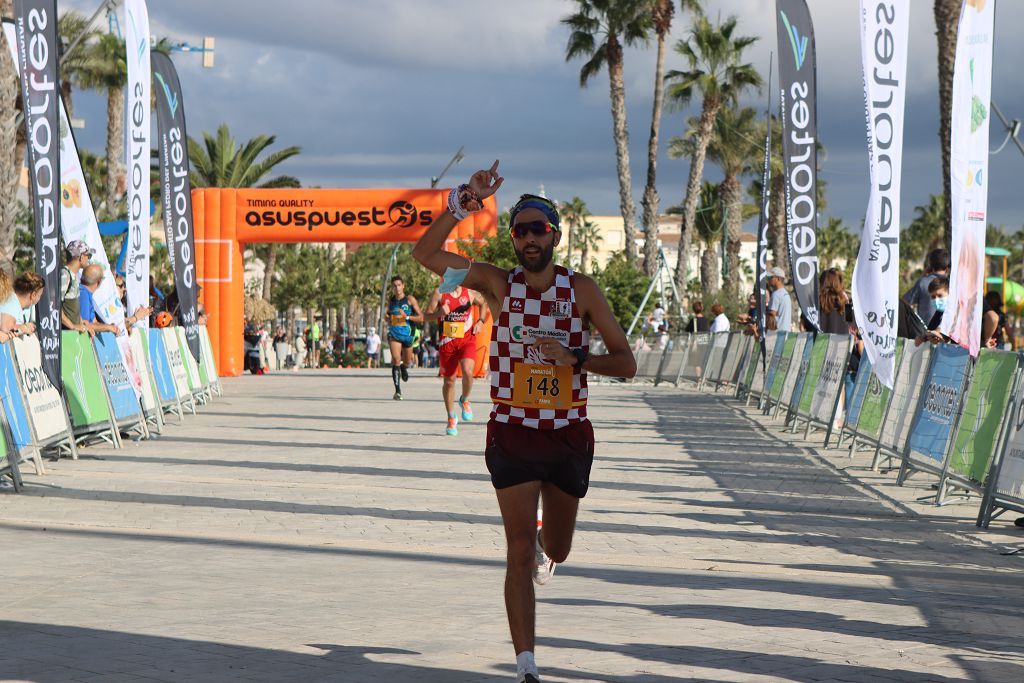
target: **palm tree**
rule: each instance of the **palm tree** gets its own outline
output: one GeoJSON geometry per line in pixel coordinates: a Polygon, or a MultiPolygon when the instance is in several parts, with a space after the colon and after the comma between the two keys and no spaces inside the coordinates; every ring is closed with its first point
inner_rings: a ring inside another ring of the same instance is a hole
{"type": "MultiPolygon", "coordinates": [[[[0,263],[5,264],[11,262],[15,253],[15,239],[17,228],[18,206],[16,195],[24,153],[24,135],[18,132],[24,128],[18,125],[18,107],[20,84],[17,72],[4,38],[0,38],[0,263]]],[[[0,12],[6,19],[13,16],[12,0],[1,0],[0,12]]]]}
{"type": "Polygon", "coordinates": [[[738,21],[735,16],[731,16],[718,26],[714,26],[707,17],[700,15],[695,18],[688,40],[680,40],[674,49],[687,60],[689,71],[670,71],[666,78],[671,84],[668,94],[669,100],[680,107],[687,105],[697,92],[702,96],[702,107],[697,134],[697,143],[693,151],[683,208],[683,220],[680,239],[680,248],[675,277],[677,287],[681,290],[685,289],[687,263],[701,187],[706,150],[713,133],[715,120],[722,106],[736,102],[741,93],[749,87],[760,87],[761,78],[751,64],[742,62],[743,54],[758,38],[734,35],[738,21]]]}
{"type": "Polygon", "coordinates": [[[719,273],[718,252],[722,234],[723,220],[722,204],[718,186],[708,180],[702,184],[700,195],[700,205],[695,217],[695,227],[697,235],[703,247],[700,264],[701,285],[704,298],[709,300],[717,293],[719,273]]]}
{"type": "Polygon", "coordinates": [[[915,217],[907,227],[902,230],[900,237],[900,267],[902,284],[907,285],[911,282],[923,264],[925,257],[931,250],[948,244],[944,239],[943,226],[946,215],[944,196],[930,194],[928,203],[914,208],[915,217]]]}
{"type": "Polygon", "coordinates": [[[591,264],[589,259],[591,251],[596,251],[603,239],[598,229],[597,224],[587,218],[582,224],[577,231],[577,241],[581,253],[579,271],[586,273],[591,264]]]}
{"type": "Polygon", "coordinates": [[[126,54],[124,40],[114,34],[106,33],[99,36],[97,40],[82,49],[81,60],[74,76],[78,86],[86,89],[105,90],[107,95],[107,116],[106,151],[108,172],[105,193],[105,204],[108,215],[114,216],[118,200],[125,190],[124,112],[125,108],[124,91],[127,80],[126,54]]]}
{"type": "MultiPolygon", "coordinates": [[[[274,188],[300,187],[299,179],[288,175],[281,175],[266,179],[278,164],[300,153],[301,149],[297,145],[271,152],[261,160],[257,158],[277,141],[274,135],[260,135],[249,140],[239,147],[231,135],[227,123],[219,125],[216,137],[207,132],[203,132],[203,145],[190,137],[188,141],[189,158],[191,165],[190,180],[193,187],[274,188]]],[[[275,272],[278,247],[276,243],[269,245],[264,274],[262,297],[269,301],[275,272]]]]}
{"type": "Polygon", "coordinates": [[[648,10],[649,0],[577,0],[577,12],[561,20],[571,31],[566,50],[566,62],[578,57],[588,58],[580,70],[580,86],[584,87],[604,66],[608,68],[614,143],[615,141],[621,212],[624,221],[625,253],[630,264],[635,261],[636,220],[629,163],[628,136],[623,73],[623,47],[646,42],[651,25],[651,16],[648,10]]]}
{"type": "Polygon", "coordinates": [[[585,203],[580,197],[574,196],[571,201],[562,203],[560,210],[560,214],[566,225],[565,236],[566,234],[566,250],[568,263],[571,267],[572,262],[573,242],[574,232],[579,229],[590,215],[585,203]]]}
{"type": "Polygon", "coordinates": [[[859,238],[848,230],[841,219],[834,217],[829,217],[824,225],[819,227],[817,233],[817,250],[821,270],[833,267],[840,267],[840,261],[845,271],[852,272],[852,268],[858,254],[859,244],[859,238]]]}
{"type": "Polygon", "coordinates": [[[953,88],[953,80],[959,17],[964,0],[934,0],[934,13],[938,46],[938,81],[940,112],[940,127],[939,131],[944,193],[944,215],[943,219],[944,239],[947,248],[952,242],[950,158],[951,124],[951,115],[953,88]]]}
{"type": "Polygon", "coordinates": [[[82,75],[82,70],[87,60],[87,52],[86,47],[99,33],[89,25],[87,18],[75,10],[64,11],[59,17],[57,30],[60,41],[66,46],[71,44],[81,36],[81,45],[60,62],[61,96],[65,106],[68,120],[72,120],[74,111],[72,96],[72,90],[73,82],[79,81],[82,75]]]}
{"type": "MultiPolygon", "coordinates": [[[[739,255],[743,222],[758,211],[758,205],[744,204],[741,177],[761,169],[761,148],[759,129],[758,112],[750,107],[739,109],[728,105],[720,110],[715,122],[713,135],[707,147],[707,157],[722,169],[724,178],[719,187],[725,216],[727,244],[723,281],[723,288],[729,297],[735,297],[738,290],[739,272],[739,255]]],[[[691,155],[697,143],[699,119],[691,118],[686,136],[670,141],[669,154],[673,159],[691,155]]]]}

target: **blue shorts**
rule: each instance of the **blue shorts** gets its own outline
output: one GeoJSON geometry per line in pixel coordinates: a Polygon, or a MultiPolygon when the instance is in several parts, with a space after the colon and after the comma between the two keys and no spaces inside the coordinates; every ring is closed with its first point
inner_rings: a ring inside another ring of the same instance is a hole
{"type": "Polygon", "coordinates": [[[413,339],[412,334],[404,335],[389,331],[388,336],[388,340],[397,342],[401,344],[403,348],[411,348],[413,345],[413,339]]]}

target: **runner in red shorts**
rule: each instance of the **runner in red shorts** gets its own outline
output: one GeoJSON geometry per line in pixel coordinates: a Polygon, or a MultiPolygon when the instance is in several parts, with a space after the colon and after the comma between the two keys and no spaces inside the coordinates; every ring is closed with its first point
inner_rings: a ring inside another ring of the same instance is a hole
{"type": "Polygon", "coordinates": [[[468,183],[450,191],[447,210],[437,218],[415,247],[413,255],[422,265],[445,278],[442,288],[463,285],[481,293],[497,317],[490,345],[491,397],[494,404],[488,425],[485,458],[498,499],[507,541],[505,603],[515,652],[518,683],[539,683],[535,658],[535,600],[533,582],[543,586],[551,578],[556,563],[565,561],[571,545],[579,501],[587,492],[594,451],[594,435],[586,413],[588,371],[618,377],[633,377],[637,367],[625,335],[597,284],[591,278],[552,263],[554,249],[561,240],[557,207],[543,196],[523,195],[510,212],[510,238],[520,266],[507,270],[445,251],[443,246],[459,220],[482,207],[482,200],[494,194],[502,182],[496,161],[490,169],[476,172],[468,183]],[[589,331],[593,325],[601,335],[608,352],[597,356],[589,354],[589,331]],[[537,523],[539,502],[544,510],[542,529],[537,523]]]}
{"type": "Polygon", "coordinates": [[[490,314],[485,301],[478,292],[457,285],[453,291],[442,293],[440,288],[434,291],[425,314],[427,320],[439,320],[441,329],[438,352],[440,372],[443,382],[442,390],[447,419],[446,433],[452,437],[458,434],[457,426],[460,418],[464,421],[472,421],[473,415],[469,399],[472,390],[476,351],[476,336],[490,314]],[[458,408],[455,404],[455,382],[460,368],[462,375],[462,393],[458,400],[458,408]],[[477,306],[483,313],[483,317],[474,319],[473,310],[477,306]]]}

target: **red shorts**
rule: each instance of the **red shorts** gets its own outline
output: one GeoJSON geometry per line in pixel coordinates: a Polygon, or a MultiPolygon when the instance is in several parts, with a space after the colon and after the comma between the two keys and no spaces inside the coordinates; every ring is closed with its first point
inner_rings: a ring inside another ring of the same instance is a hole
{"type": "Polygon", "coordinates": [[[440,375],[444,377],[456,377],[460,363],[463,359],[476,360],[476,341],[475,336],[467,336],[460,339],[450,339],[438,348],[438,358],[440,375]]]}

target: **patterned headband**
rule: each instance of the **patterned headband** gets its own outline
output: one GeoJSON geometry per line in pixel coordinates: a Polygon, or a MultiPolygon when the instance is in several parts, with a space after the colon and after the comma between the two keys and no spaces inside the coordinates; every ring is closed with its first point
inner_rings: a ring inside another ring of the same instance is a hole
{"type": "Polygon", "coordinates": [[[541,211],[555,230],[560,230],[560,224],[559,216],[554,204],[546,198],[530,194],[524,194],[510,211],[510,225],[514,225],[516,215],[524,209],[531,208],[541,211]]]}

